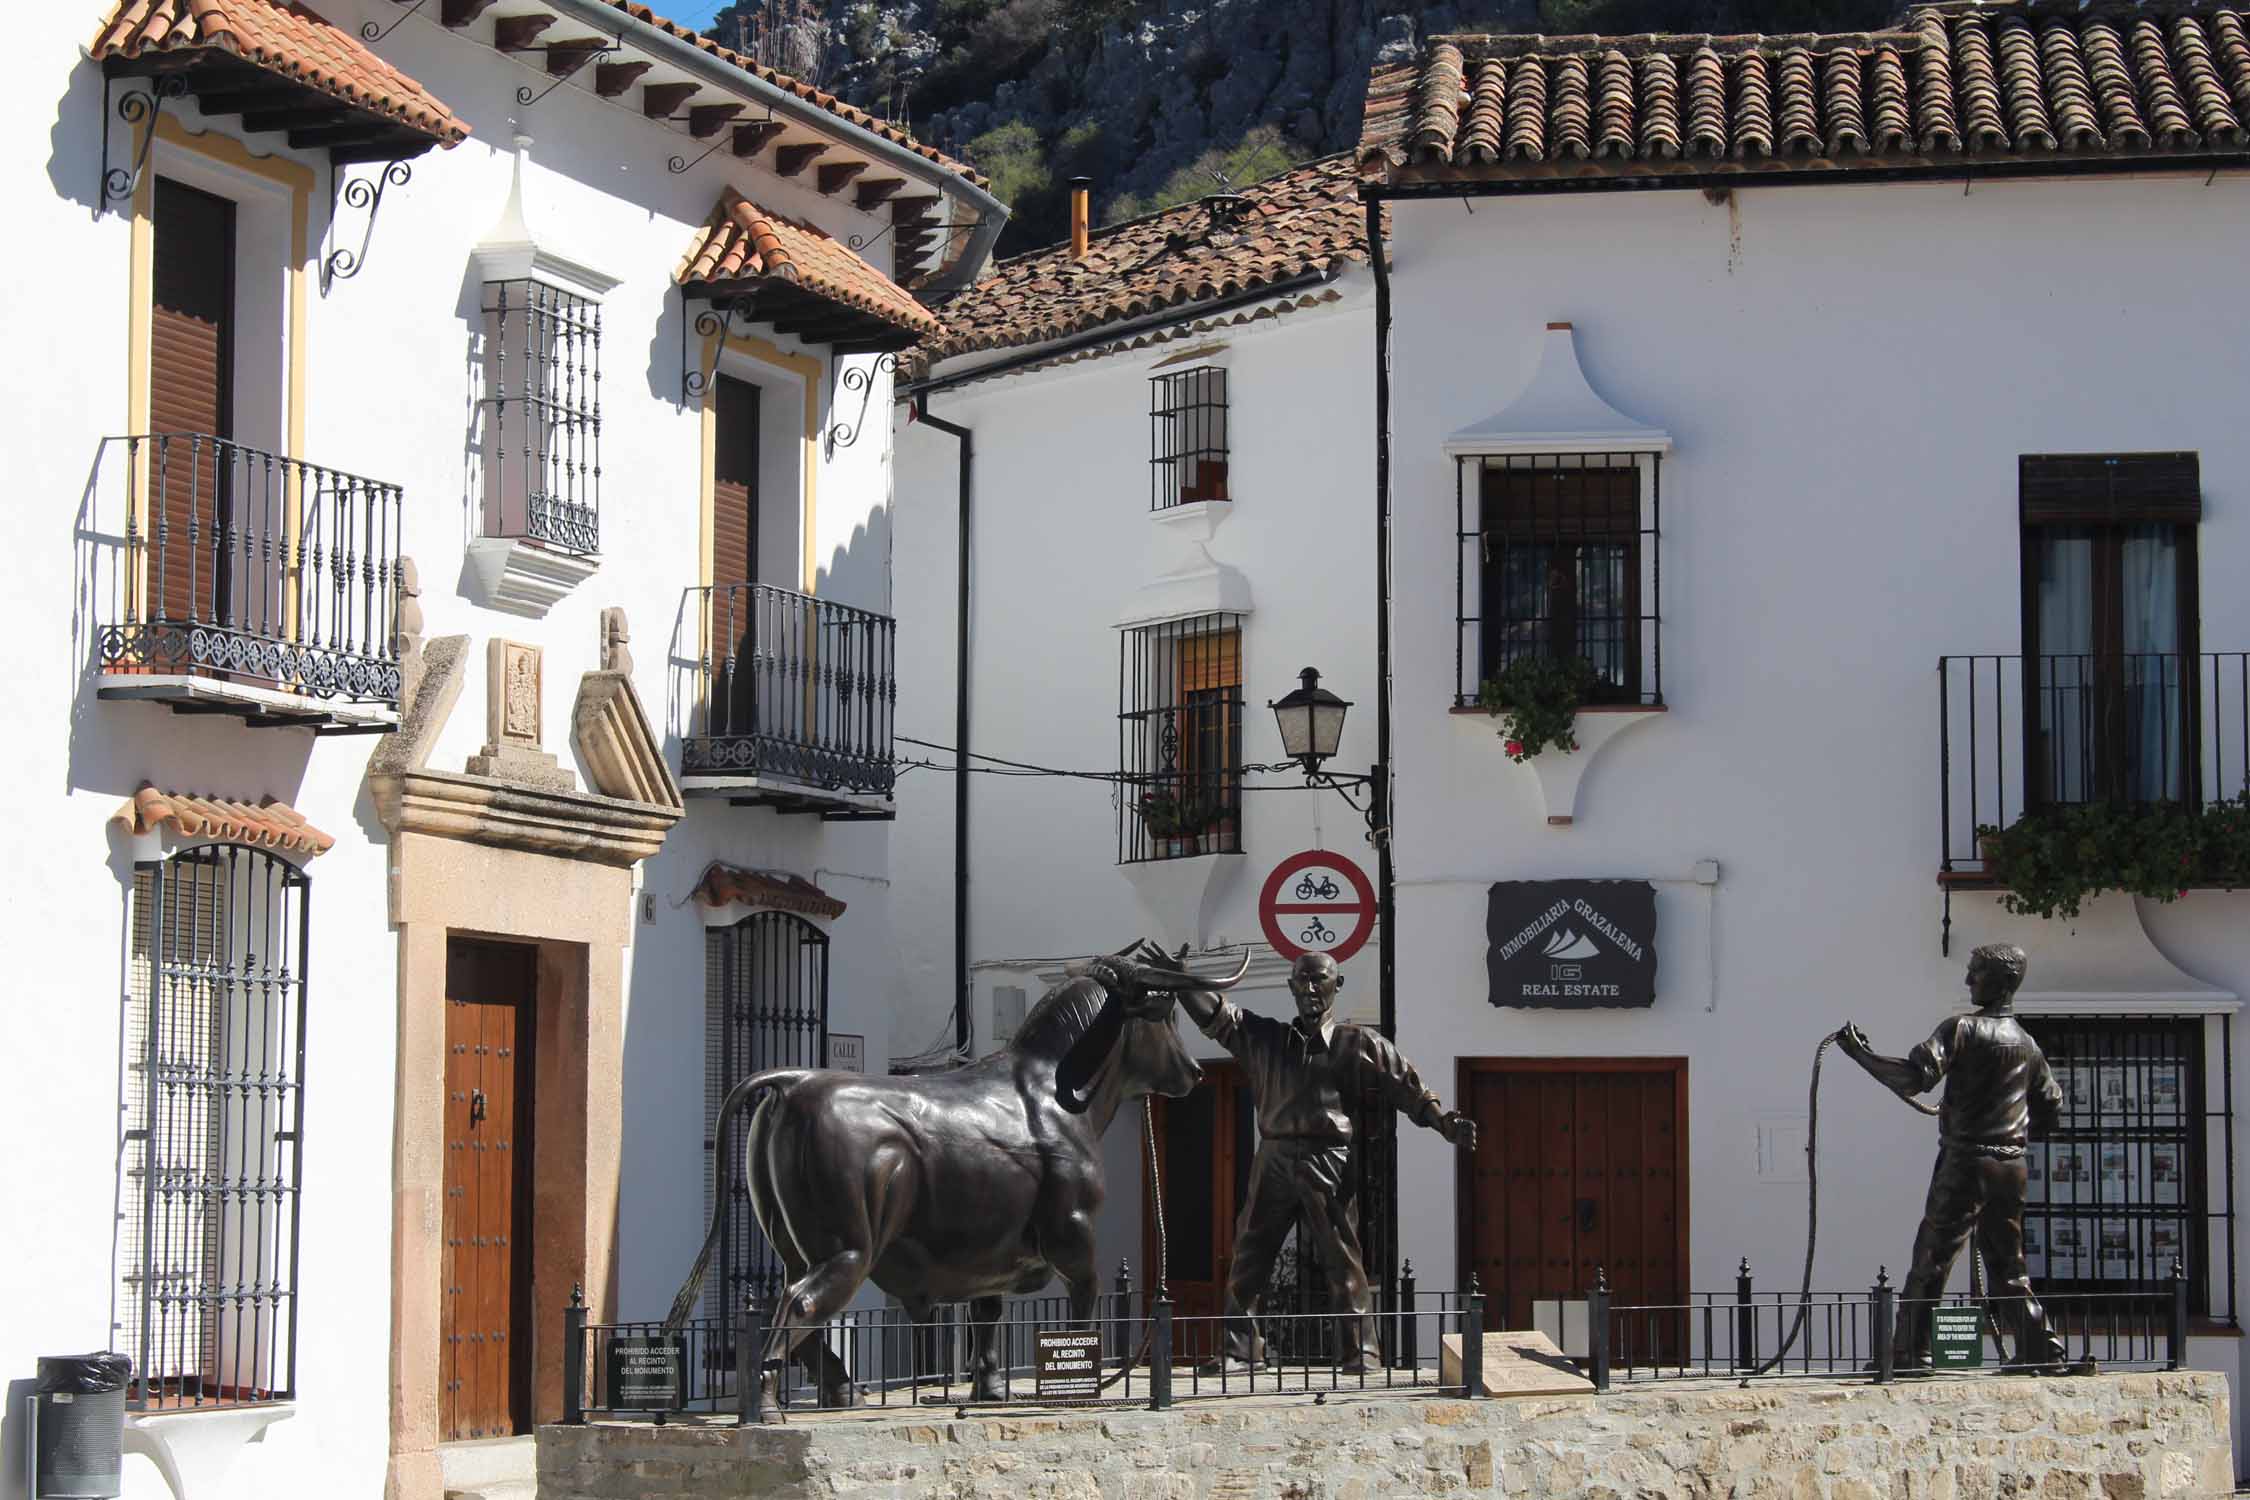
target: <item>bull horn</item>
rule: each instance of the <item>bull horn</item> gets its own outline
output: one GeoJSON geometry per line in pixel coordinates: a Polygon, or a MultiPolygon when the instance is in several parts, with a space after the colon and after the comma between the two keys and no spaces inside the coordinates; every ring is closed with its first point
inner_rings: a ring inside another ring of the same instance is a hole
{"type": "Polygon", "coordinates": [[[1182,972],[1144,967],[1134,969],[1133,979],[1136,984],[1146,989],[1159,992],[1188,990],[1221,991],[1230,989],[1240,983],[1247,973],[1251,960],[1246,948],[1241,961],[1234,974],[1223,978],[1200,976],[1182,972]]]}
{"type": "MultiPolygon", "coordinates": [[[[1064,971],[1069,978],[1079,978],[1088,977],[1091,973],[1094,960],[1090,959],[1066,965],[1064,971]]],[[[1133,953],[1142,944],[1137,940],[1125,948],[1105,956],[1113,960],[1124,959],[1133,953]]]]}

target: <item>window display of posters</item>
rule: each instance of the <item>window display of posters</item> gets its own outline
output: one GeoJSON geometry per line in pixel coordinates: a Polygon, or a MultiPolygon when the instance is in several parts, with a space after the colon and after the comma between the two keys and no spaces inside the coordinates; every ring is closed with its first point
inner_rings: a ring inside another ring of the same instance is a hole
{"type": "Polygon", "coordinates": [[[2067,1115],[2082,1116],[2092,1112],[2094,1099],[2095,1069],[2089,1066],[2067,1066],[2055,1070],[2064,1094],[2064,1109],[2067,1115]]]}
{"type": "Polygon", "coordinates": [[[2126,1115],[2133,1109],[2134,1099],[2131,1070],[2123,1065],[2105,1064],[2098,1069],[2098,1089],[2101,1112],[2106,1116],[2126,1115]]]}
{"type": "Polygon", "coordinates": [[[2110,1142],[2099,1145],[2097,1153],[2099,1172],[2099,1201],[2109,1204],[2121,1204],[2134,1201],[2133,1190],[2137,1185],[2132,1158],[2137,1153],[2124,1142],[2110,1142]]]}
{"type": "Polygon", "coordinates": [[[2185,1146],[2179,1142],[2155,1142],[2148,1147],[2148,1200],[2159,1205],[2177,1205],[2183,1201],[2185,1156],[2185,1146]]]}
{"type": "Polygon", "coordinates": [[[2032,1142],[2027,1146],[2024,1157],[2027,1177],[2026,1194],[2027,1201],[2038,1202],[2045,1200],[2046,1165],[2047,1147],[2042,1142],[2032,1142]]]}
{"type": "Polygon", "coordinates": [[[2147,1070],[2147,1098],[2144,1103],[2148,1113],[2154,1116],[2177,1116],[2182,1109],[2180,1067],[2178,1062],[2154,1062],[2147,1070]]]}
{"type": "Polygon", "coordinates": [[[2119,1219],[2104,1219],[2099,1226],[2099,1274],[2105,1278],[2127,1277],[2131,1274],[2135,1239],[2130,1221],[2119,1219]]]}
{"type": "Polygon", "coordinates": [[[2175,1220],[2153,1220],[2148,1225],[2148,1274],[2151,1279],[2168,1278],[2175,1260],[2184,1262],[2184,1240],[2182,1223],[2175,1220]]]}
{"type": "Polygon", "coordinates": [[[2047,1238],[2048,1274],[2053,1279],[2075,1279],[2090,1269],[2085,1222],[2072,1218],[2056,1218],[2049,1222],[2047,1238]]]}
{"type": "Polygon", "coordinates": [[[2050,1197],[2055,1201],[2073,1201],[2083,1196],[2091,1196],[2082,1190],[2094,1181],[2090,1158],[2090,1148],[2081,1144],[2056,1143],[2049,1145],[2047,1153],[2047,1174],[2050,1187],[2050,1197]]]}
{"type": "Polygon", "coordinates": [[[2023,1228],[2023,1248],[2028,1274],[2036,1280],[2046,1275],[2046,1230],[2044,1222],[2036,1217],[2026,1216],[2023,1228]]]}

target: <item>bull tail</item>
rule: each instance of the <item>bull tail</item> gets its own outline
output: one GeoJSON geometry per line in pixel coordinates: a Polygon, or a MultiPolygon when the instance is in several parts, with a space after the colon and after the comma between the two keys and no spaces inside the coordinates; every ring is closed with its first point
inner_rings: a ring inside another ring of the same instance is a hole
{"type": "MultiPolygon", "coordinates": [[[[729,1201],[730,1164],[723,1154],[715,1161],[713,1214],[702,1247],[663,1325],[668,1333],[677,1332],[690,1316],[717,1248],[729,1201]]],[[[722,1151],[731,1119],[763,1091],[783,1089],[810,1075],[813,1069],[773,1069],[756,1074],[735,1085],[722,1103],[713,1133],[713,1150],[722,1151]]]]}

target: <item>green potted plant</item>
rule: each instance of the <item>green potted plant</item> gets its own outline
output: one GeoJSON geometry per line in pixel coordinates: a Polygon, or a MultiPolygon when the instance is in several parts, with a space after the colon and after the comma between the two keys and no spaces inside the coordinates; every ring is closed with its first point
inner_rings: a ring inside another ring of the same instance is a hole
{"type": "Polygon", "coordinates": [[[2250,877],[2250,799],[2236,798],[2199,809],[2176,802],[2140,803],[2101,801],[2044,806],[2026,812],[2007,825],[1980,825],[1976,835],[1986,872],[2004,885],[2003,904],[2011,913],[2075,919],[2087,898],[2110,889],[2169,903],[2196,885],[2235,887],[2250,877]]]}
{"type": "Polygon", "coordinates": [[[1167,788],[1158,788],[1144,793],[1139,804],[1139,810],[1154,856],[1162,858],[1174,857],[1179,851],[1182,826],[1179,799],[1167,788]]]}
{"type": "Polygon", "coordinates": [[[1232,803],[1221,802],[1214,805],[1206,831],[1206,853],[1231,853],[1239,848],[1237,809],[1232,803]]]}
{"type": "Polygon", "coordinates": [[[1199,791],[1189,790],[1180,794],[1178,819],[1180,836],[1178,854],[1194,855],[1206,852],[1204,847],[1207,828],[1210,820],[1210,806],[1199,791]]]}
{"type": "Polygon", "coordinates": [[[1520,763],[1550,748],[1567,754],[1580,748],[1574,734],[1575,717],[1599,676],[1591,662],[1582,657],[1555,657],[1527,653],[1508,662],[1497,676],[1486,680],[1480,687],[1480,704],[1488,713],[1505,719],[1499,730],[1509,760],[1520,763]]]}

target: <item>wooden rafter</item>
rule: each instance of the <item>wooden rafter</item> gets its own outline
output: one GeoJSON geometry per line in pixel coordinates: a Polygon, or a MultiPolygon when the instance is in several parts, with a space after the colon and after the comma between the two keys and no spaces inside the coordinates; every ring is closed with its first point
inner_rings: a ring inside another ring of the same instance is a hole
{"type": "Polygon", "coordinates": [[[798,175],[819,156],[831,149],[827,143],[792,143],[775,148],[775,171],[780,176],[789,177],[798,175]]]}
{"type": "Polygon", "coordinates": [[[715,135],[746,107],[738,101],[718,104],[692,106],[688,113],[689,134],[696,139],[706,139],[715,135]]]}
{"type": "Polygon", "coordinates": [[[654,67],[653,63],[646,61],[629,61],[618,63],[603,63],[596,67],[594,91],[599,97],[614,98],[624,93],[654,67]]]}
{"type": "Polygon", "coordinates": [[[503,16],[496,21],[493,46],[501,52],[516,52],[530,50],[539,36],[556,23],[558,18],[552,15],[533,14],[503,16]]]}
{"type": "Polygon", "coordinates": [[[867,171],[871,164],[863,160],[833,163],[819,166],[816,176],[818,191],[824,195],[833,195],[849,184],[852,180],[867,171]]]}
{"type": "Polygon", "coordinates": [[[547,44],[546,66],[549,74],[556,77],[568,77],[574,75],[613,44],[605,38],[575,38],[547,44]]]}
{"type": "Polygon", "coordinates": [[[769,143],[787,128],[783,122],[769,119],[736,126],[733,131],[731,149],[736,158],[748,159],[755,156],[769,143]]]}
{"type": "Polygon", "coordinates": [[[479,17],[494,4],[497,0],[444,0],[440,17],[442,24],[449,28],[458,28],[468,25],[479,17]]]}
{"type": "Polygon", "coordinates": [[[857,189],[855,196],[855,206],[862,211],[872,210],[906,186],[905,180],[898,178],[884,178],[862,182],[857,189]]]}
{"type": "Polygon", "coordinates": [[[643,92],[643,107],[645,116],[655,119],[669,118],[698,91],[698,85],[692,82],[680,83],[647,84],[643,92]]]}

